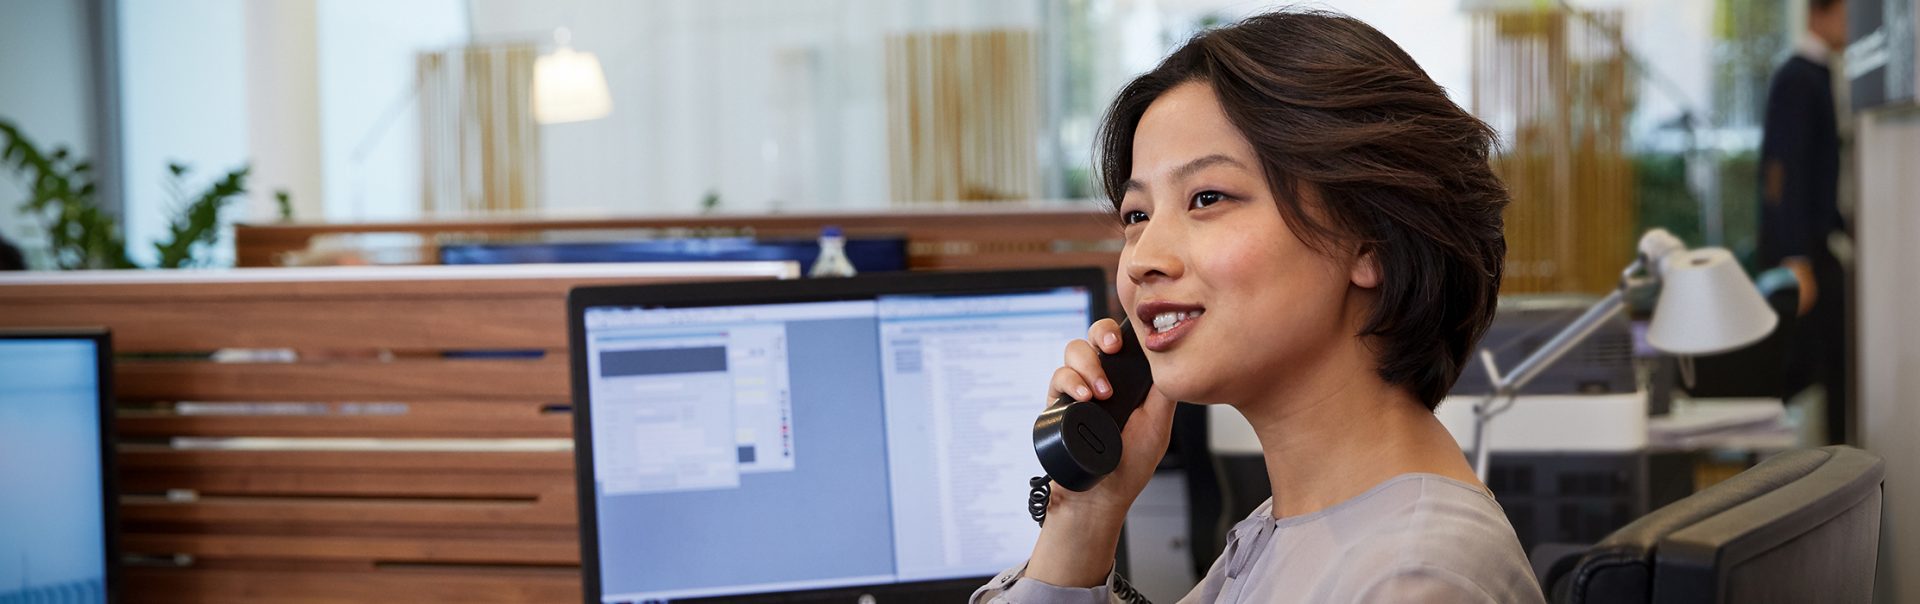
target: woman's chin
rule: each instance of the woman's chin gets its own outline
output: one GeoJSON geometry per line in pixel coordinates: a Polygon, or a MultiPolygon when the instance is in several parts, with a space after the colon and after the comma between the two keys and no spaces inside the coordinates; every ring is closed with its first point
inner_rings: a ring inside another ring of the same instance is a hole
{"type": "Polygon", "coordinates": [[[1167,372],[1174,374],[1163,376],[1161,371],[1155,370],[1155,387],[1165,396],[1175,401],[1199,404],[1211,404],[1222,402],[1213,394],[1217,389],[1205,380],[1197,379],[1193,376],[1182,375],[1177,372],[1167,372]]]}

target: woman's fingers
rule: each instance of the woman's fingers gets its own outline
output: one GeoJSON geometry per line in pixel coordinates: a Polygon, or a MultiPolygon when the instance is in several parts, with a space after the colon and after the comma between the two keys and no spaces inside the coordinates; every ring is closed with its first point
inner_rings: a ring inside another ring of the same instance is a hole
{"type": "Polygon", "coordinates": [[[1076,400],[1091,400],[1093,393],[1088,383],[1081,378],[1079,374],[1069,367],[1062,366],[1056,369],[1049,383],[1049,393],[1045,404],[1050,405],[1059,397],[1063,395],[1068,396],[1076,400]]]}
{"type": "Polygon", "coordinates": [[[1101,350],[1110,355],[1120,350],[1120,328],[1117,322],[1111,319],[1103,319],[1092,324],[1088,331],[1088,339],[1069,341],[1063,353],[1063,365],[1055,371],[1050,381],[1048,403],[1063,395],[1082,401],[1103,400],[1112,397],[1112,387],[1100,363],[1101,350]]]}
{"type": "Polygon", "coordinates": [[[1093,323],[1088,329],[1087,342],[1094,343],[1100,351],[1109,354],[1117,353],[1121,349],[1120,330],[1119,323],[1112,319],[1102,319],[1093,323]]]}
{"type": "MultiPolygon", "coordinates": [[[[1076,372],[1082,381],[1092,387],[1092,393],[1095,398],[1103,400],[1111,396],[1112,390],[1099,359],[1099,355],[1087,340],[1073,340],[1067,344],[1064,354],[1065,366],[1076,372]]],[[[1082,398],[1077,400],[1095,400],[1082,398]]]]}

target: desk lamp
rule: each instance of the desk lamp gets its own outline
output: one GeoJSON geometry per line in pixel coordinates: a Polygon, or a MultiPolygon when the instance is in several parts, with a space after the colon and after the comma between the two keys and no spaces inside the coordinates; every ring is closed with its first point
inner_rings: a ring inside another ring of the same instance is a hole
{"type": "Polygon", "coordinates": [[[1483,348],[1479,354],[1493,392],[1474,406],[1474,468],[1481,481],[1487,481],[1489,458],[1486,436],[1490,419],[1512,406],[1518,391],[1626,307],[1626,297],[1631,291],[1654,286],[1661,287],[1645,339],[1656,350],[1679,357],[1683,379],[1691,383],[1692,356],[1715,354],[1747,346],[1763,338],[1773,330],[1779,320],[1728,250],[1716,247],[1691,250],[1665,229],[1652,229],[1639,240],[1639,257],[1623,271],[1617,287],[1503,376],[1497,368],[1491,351],[1483,348]]]}

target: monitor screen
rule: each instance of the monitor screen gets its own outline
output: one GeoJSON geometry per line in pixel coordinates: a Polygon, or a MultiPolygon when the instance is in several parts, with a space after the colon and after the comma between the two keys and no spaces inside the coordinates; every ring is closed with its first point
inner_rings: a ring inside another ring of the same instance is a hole
{"type": "Polygon", "coordinates": [[[0,595],[0,602],[104,602],[108,600],[110,515],[103,427],[107,381],[104,377],[105,335],[23,335],[0,333],[0,486],[0,595]]]}
{"type": "MultiPolygon", "coordinates": [[[[759,239],[752,237],[720,237],[716,238],[684,238],[613,242],[491,243],[443,244],[439,250],[442,264],[485,264],[712,261],[791,260],[799,262],[801,274],[806,274],[821,251],[816,239],[759,239]]],[[[903,237],[881,237],[864,236],[847,239],[844,251],[858,273],[903,271],[908,269],[907,240],[903,237]]]]}
{"type": "MultiPolygon", "coordinates": [[[[1067,341],[1083,336],[1104,296],[1097,269],[1040,287],[994,287],[992,278],[946,277],[949,287],[926,288],[928,277],[886,277],[862,293],[857,279],[832,284],[845,292],[802,301],[769,300],[742,305],[741,284],[693,286],[710,292],[713,303],[578,306],[586,399],[580,407],[590,436],[581,493],[592,493],[588,562],[601,602],[627,602],[854,588],[985,577],[1025,560],[1039,531],[1023,509],[1028,478],[1041,474],[1031,443],[1031,422],[1043,406],[1042,393],[1067,341]]],[[[818,281],[757,284],[800,294],[818,281]]]]}

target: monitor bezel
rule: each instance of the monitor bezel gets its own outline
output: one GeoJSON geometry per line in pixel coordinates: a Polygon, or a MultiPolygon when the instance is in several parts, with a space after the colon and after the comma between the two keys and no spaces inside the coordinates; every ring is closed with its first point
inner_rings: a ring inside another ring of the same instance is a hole
{"type": "Polygon", "coordinates": [[[110,330],[103,328],[0,328],[0,340],[84,340],[93,342],[96,358],[98,422],[101,469],[101,482],[105,575],[104,579],[105,601],[111,603],[120,601],[122,575],[119,544],[117,437],[115,429],[113,350],[110,330]]]}
{"type": "MultiPolygon", "coordinates": [[[[1113,286],[1101,268],[1089,267],[995,271],[890,273],[826,279],[731,281],[574,287],[568,295],[569,372],[571,381],[576,485],[584,603],[600,604],[602,598],[598,549],[597,502],[594,495],[591,423],[585,341],[585,311],[597,307],[681,308],[817,302],[868,299],[883,295],[926,295],[1028,291],[1073,287],[1085,288],[1092,317],[1109,317],[1108,298],[1113,286]]],[[[876,601],[917,601],[934,592],[965,593],[991,577],[980,577],[839,587],[801,592],[764,593],[710,599],[718,601],[740,601],[806,599],[845,600],[844,596],[873,595],[876,601]]]]}

